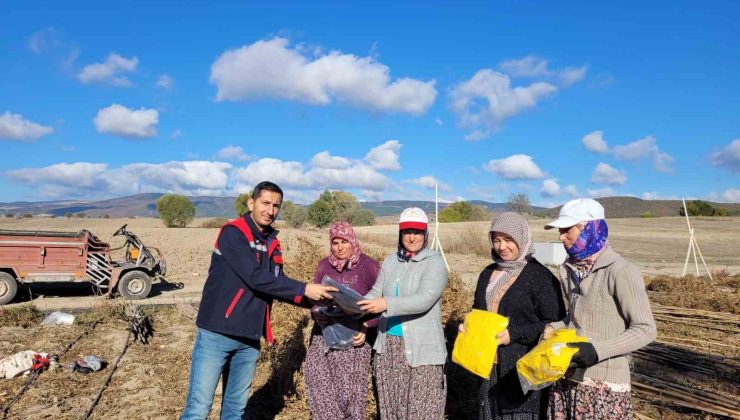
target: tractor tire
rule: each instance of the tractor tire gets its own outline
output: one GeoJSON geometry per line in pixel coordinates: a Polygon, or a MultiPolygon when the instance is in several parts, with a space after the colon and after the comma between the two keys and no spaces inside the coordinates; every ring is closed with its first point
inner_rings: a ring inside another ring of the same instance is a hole
{"type": "Polygon", "coordinates": [[[0,305],[3,305],[9,303],[13,300],[17,293],[18,288],[18,284],[14,277],[8,273],[4,272],[0,272],[0,305]]]}
{"type": "Polygon", "coordinates": [[[138,300],[146,298],[149,294],[151,290],[152,284],[151,278],[145,272],[137,270],[126,272],[119,280],[117,287],[118,293],[126,299],[131,300],[138,300]]]}

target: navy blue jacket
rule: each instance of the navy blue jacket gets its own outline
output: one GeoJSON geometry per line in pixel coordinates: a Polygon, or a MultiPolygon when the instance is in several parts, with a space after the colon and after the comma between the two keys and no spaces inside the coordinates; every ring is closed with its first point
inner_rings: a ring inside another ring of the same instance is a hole
{"type": "Polygon", "coordinates": [[[276,264],[273,258],[268,258],[267,250],[277,239],[277,230],[271,230],[264,235],[257,229],[250,215],[242,216],[253,235],[255,247],[251,246],[245,234],[238,228],[233,225],[227,224],[222,228],[212,255],[208,277],[204,287],[196,324],[199,327],[213,332],[256,340],[263,336],[271,343],[272,337],[269,319],[270,307],[274,298],[300,304],[305,290],[305,283],[284,276],[281,264],[276,264]]]}

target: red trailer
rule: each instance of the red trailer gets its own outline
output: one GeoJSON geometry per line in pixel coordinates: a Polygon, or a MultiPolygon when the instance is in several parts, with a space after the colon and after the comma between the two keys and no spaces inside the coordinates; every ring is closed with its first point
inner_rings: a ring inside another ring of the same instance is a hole
{"type": "Polygon", "coordinates": [[[113,261],[111,257],[111,247],[86,229],[78,232],[63,232],[0,230],[0,305],[8,303],[15,297],[19,283],[50,282],[90,282],[110,296],[114,290],[127,299],[143,299],[150,293],[152,280],[162,278],[166,273],[166,265],[164,257],[158,249],[145,246],[136,235],[126,230],[127,225],[123,225],[113,236],[125,236],[125,261],[113,261]]]}

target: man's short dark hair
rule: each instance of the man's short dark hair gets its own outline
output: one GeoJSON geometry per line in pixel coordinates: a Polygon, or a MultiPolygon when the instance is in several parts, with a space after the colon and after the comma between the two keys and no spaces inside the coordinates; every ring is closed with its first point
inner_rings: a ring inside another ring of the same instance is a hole
{"type": "Polygon", "coordinates": [[[274,192],[280,194],[282,200],[284,194],[281,188],[276,184],[272,182],[268,181],[264,181],[257,184],[253,189],[251,197],[253,200],[257,200],[260,196],[263,191],[269,191],[274,192]]]}

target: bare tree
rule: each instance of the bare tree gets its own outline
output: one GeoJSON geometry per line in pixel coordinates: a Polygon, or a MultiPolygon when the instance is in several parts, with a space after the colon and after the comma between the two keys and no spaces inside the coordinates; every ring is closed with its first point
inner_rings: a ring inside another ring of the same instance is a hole
{"type": "Polygon", "coordinates": [[[529,198],[526,193],[517,193],[510,195],[507,204],[507,210],[521,214],[526,214],[531,213],[531,206],[529,198]]]}

